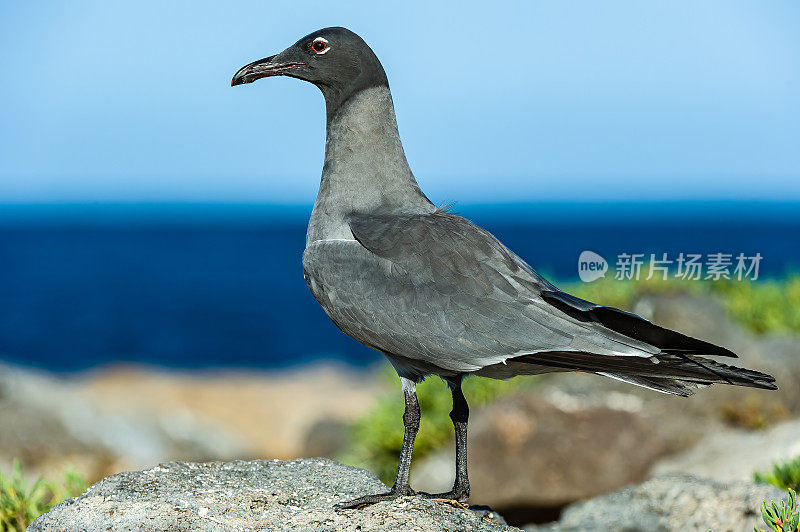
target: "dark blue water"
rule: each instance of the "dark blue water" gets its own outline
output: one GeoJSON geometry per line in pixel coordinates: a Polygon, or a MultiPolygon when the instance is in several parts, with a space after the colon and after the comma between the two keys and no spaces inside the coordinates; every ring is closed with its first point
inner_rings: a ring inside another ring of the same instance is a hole
{"type": "MultiPolygon", "coordinates": [[[[380,356],[345,336],[328,320],[306,288],[301,267],[307,207],[286,210],[218,211],[167,209],[156,213],[127,209],[60,211],[13,209],[14,216],[0,217],[0,357],[6,360],[63,371],[77,370],[109,362],[126,361],[177,367],[237,366],[242,367],[281,367],[331,357],[364,366],[380,356]]],[[[619,207],[550,205],[464,208],[460,210],[488,229],[541,272],[560,280],[575,280],[578,254],[585,249],[596,251],[613,263],[619,252],[667,253],[672,257],[681,252],[762,253],[761,276],[781,276],[789,270],[800,270],[800,219],[794,206],[711,209],[680,207],[677,216],[667,209],[658,216],[643,216],[657,207],[619,207]]]]}

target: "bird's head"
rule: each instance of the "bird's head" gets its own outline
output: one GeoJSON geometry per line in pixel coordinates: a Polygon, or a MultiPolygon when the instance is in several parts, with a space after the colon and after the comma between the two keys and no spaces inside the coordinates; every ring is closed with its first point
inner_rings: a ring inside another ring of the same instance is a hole
{"type": "Polygon", "coordinates": [[[251,63],[238,70],[231,81],[232,86],[250,83],[261,78],[280,75],[292,77],[308,81],[320,88],[329,104],[339,104],[360,90],[375,86],[388,85],[385,73],[378,59],[368,45],[356,34],[346,28],[332,27],[319,30],[304,37],[280,53],[251,63]]]}

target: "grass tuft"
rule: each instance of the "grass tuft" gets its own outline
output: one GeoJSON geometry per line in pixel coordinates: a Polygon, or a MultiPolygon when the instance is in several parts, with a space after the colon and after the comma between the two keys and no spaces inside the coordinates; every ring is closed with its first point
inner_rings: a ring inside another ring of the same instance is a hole
{"type": "Polygon", "coordinates": [[[754,472],[754,481],[760,483],[771,484],[783,490],[789,490],[800,491],[800,456],[774,464],[771,471],[765,472],[754,472]]]}
{"type": "Polygon", "coordinates": [[[60,482],[48,480],[41,477],[31,484],[23,475],[20,462],[15,459],[10,476],[0,472],[0,532],[23,531],[34,519],[46,512],[54,505],[68,498],[76,496],[86,489],[87,481],[73,470],[68,470],[60,482]]]}

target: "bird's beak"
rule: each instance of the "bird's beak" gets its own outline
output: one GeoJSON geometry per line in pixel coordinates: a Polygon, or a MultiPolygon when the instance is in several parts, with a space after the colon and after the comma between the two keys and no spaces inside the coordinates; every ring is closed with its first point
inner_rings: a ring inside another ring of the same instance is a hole
{"type": "Polygon", "coordinates": [[[264,77],[283,75],[288,71],[296,68],[309,67],[307,64],[300,62],[284,62],[279,60],[278,54],[251,63],[238,70],[232,79],[231,86],[250,83],[264,77]]]}

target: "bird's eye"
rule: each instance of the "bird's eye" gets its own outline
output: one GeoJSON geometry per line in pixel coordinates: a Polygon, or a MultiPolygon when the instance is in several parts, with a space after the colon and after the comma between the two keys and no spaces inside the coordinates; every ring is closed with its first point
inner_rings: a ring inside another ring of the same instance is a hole
{"type": "Polygon", "coordinates": [[[318,37],[312,42],[311,47],[314,52],[318,54],[323,54],[329,51],[330,48],[327,40],[321,37],[318,37]]]}

